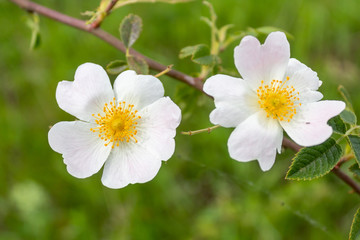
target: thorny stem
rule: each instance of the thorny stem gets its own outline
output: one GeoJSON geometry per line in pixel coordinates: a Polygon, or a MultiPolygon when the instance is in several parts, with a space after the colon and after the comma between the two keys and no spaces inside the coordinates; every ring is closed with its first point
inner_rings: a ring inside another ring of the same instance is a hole
{"type": "Polygon", "coordinates": [[[221,126],[220,125],[216,125],[208,128],[198,130],[183,132],[181,132],[181,134],[186,135],[192,135],[204,132],[206,132],[210,133],[212,130],[217,128],[221,126]]]}
{"type": "Polygon", "coordinates": [[[111,0],[110,2],[103,13],[104,14],[102,14],[95,19],[95,21],[90,24],[90,29],[93,29],[98,28],[106,16],[109,15],[112,9],[118,1],[119,0],[111,0]]]}
{"type": "MultiPolygon", "coordinates": [[[[88,26],[85,21],[75,18],[66,15],[40,5],[28,0],[9,0],[11,1],[20,7],[30,12],[35,12],[39,14],[55,20],[65,24],[89,33],[101,39],[126,54],[126,48],[122,42],[118,39],[112,35],[105,31],[98,28],[93,29],[88,26]]],[[[165,74],[173,78],[181,81],[203,92],[203,84],[201,79],[192,77],[181,72],[175,70],[171,70],[165,74]]],[[[357,193],[360,195],[360,187],[347,175],[341,171],[340,166],[336,165],[332,170],[332,172],[353,189],[357,193]]],[[[130,53],[134,56],[145,59],[151,69],[161,72],[167,69],[167,66],[161,64],[147,57],[132,49],[130,49],[130,53]]],[[[302,147],[299,145],[284,137],[283,146],[291,149],[295,151],[295,152],[299,152],[302,147]]]]}
{"type": "MultiPolygon", "coordinates": [[[[26,0],[9,0],[17,5],[26,10],[32,12],[36,12],[39,14],[55,20],[65,24],[89,33],[101,39],[126,54],[126,48],[122,42],[117,38],[105,31],[99,28],[94,29],[90,29],[86,22],[76,18],[71,17],[30,1],[26,0]]],[[[202,88],[203,84],[201,80],[197,78],[192,77],[181,72],[175,70],[171,70],[166,74],[173,78],[181,81],[203,92],[202,88]]],[[[144,59],[147,63],[151,69],[161,72],[167,68],[167,66],[161,64],[147,57],[132,49],[130,49],[130,54],[136,57],[144,59]]]]}

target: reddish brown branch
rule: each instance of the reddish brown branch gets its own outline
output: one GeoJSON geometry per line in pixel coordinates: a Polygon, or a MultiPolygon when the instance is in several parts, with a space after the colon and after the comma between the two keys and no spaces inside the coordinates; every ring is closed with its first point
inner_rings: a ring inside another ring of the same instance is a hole
{"type": "Polygon", "coordinates": [[[283,147],[291,149],[296,152],[299,152],[302,147],[302,146],[299,145],[289,139],[285,137],[284,136],[283,141],[282,143],[283,147]]]}
{"type": "Polygon", "coordinates": [[[354,191],[355,192],[360,195],[360,188],[358,184],[351,178],[343,172],[341,170],[339,166],[335,166],[331,171],[342,180],[351,187],[354,191]]]}
{"type": "MultiPolygon", "coordinates": [[[[90,33],[94,35],[108,43],[122,52],[126,53],[126,49],[123,43],[118,39],[112,35],[98,28],[94,28],[90,27],[83,21],[63,14],[30,1],[26,0],[9,0],[28,11],[37,13],[65,24],[90,33]]],[[[203,84],[201,80],[197,78],[194,78],[181,72],[175,70],[171,70],[165,74],[169,76],[179,80],[203,92],[203,84]]],[[[352,188],[356,193],[360,194],[360,187],[348,176],[340,170],[340,166],[336,165],[332,172],[352,188]]],[[[130,53],[137,57],[142,58],[148,63],[149,67],[160,72],[165,70],[167,66],[161,64],[143,55],[132,49],[131,48],[130,53]]],[[[299,152],[302,147],[288,139],[289,138],[284,138],[283,142],[283,146],[291,149],[295,151],[295,152],[299,152]]],[[[118,1],[113,1],[108,7],[108,12],[110,12],[113,6],[112,3],[116,3],[118,1]]]]}
{"type": "MultiPolygon", "coordinates": [[[[98,28],[92,29],[83,21],[66,15],[27,0],[9,0],[28,11],[37,13],[65,24],[90,33],[96,36],[104,41],[108,43],[117,49],[125,53],[126,49],[123,43],[119,39],[108,33],[98,28]]],[[[181,72],[174,70],[170,70],[166,75],[179,80],[203,92],[202,88],[203,84],[201,80],[197,78],[192,77],[181,72]]],[[[142,58],[146,61],[151,69],[161,72],[167,68],[167,66],[161,64],[147,57],[132,49],[129,51],[133,55],[137,57],[142,58]]]]}
{"type": "Polygon", "coordinates": [[[95,21],[90,24],[90,29],[93,29],[98,28],[106,16],[109,15],[112,9],[118,1],[119,0],[111,0],[109,4],[106,8],[104,12],[99,16],[95,19],[95,21]]]}

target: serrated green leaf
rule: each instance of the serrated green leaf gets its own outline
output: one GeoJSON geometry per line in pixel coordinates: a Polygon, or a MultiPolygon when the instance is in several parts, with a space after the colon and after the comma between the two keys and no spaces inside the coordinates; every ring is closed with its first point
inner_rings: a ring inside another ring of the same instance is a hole
{"type": "Polygon", "coordinates": [[[126,48],[130,48],[135,42],[138,38],[142,30],[142,20],[139,16],[132,14],[130,14],[124,18],[120,25],[120,30],[119,28],[121,38],[126,48]]]}
{"type": "Polygon", "coordinates": [[[345,122],[353,125],[356,124],[357,120],[357,118],[355,114],[353,112],[348,110],[349,109],[344,109],[346,110],[343,110],[340,114],[341,119],[345,122]]]}
{"type": "Polygon", "coordinates": [[[341,116],[336,116],[332,118],[328,121],[328,123],[332,128],[335,133],[344,134],[346,133],[346,127],[344,123],[340,117],[341,116]]]}
{"type": "Polygon", "coordinates": [[[355,135],[349,135],[348,138],[350,142],[351,147],[353,151],[358,164],[359,164],[360,167],[360,137],[355,135]]]}
{"type": "Polygon", "coordinates": [[[144,59],[133,56],[132,57],[131,55],[127,57],[127,62],[130,69],[135,71],[136,73],[141,74],[148,74],[149,72],[149,67],[147,63],[144,59]]]}
{"type": "Polygon", "coordinates": [[[348,108],[350,108],[351,111],[353,111],[352,101],[351,100],[350,95],[347,90],[346,90],[344,86],[340,85],[338,86],[338,90],[340,94],[343,98],[345,101],[348,108]]]}
{"type": "Polygon", "coordinates": [[[349,236],[349,240],[360,240],[360,208],[359,208],[356,213],[353,220],[349,236]]]}
{"type": "Polygon", "coordinates": [[[116,60],[111,62],[106,66],[106,70],[109,74],[113,74],[116,75],[120,73],[128,68],[127,62],[123,60],[116,60]]]}
{"type": "Polygon", "coordinates": [[[286,179],[295,180],[311,180],[322,176],[326,174],[336,165],[340,158],[342,153],[341,147],[331,138],[321,144],[316,146],[303,148],[297,153],[289,170],[287,174],[286,179]]]}
{"type": "Polygon", "coordinates": [[[181,59],[191,56],[192,58],[196,53],[197,55],[195,56],[200,57],[205,56],[210,54],[210,51],[208,47],[204,44],[198,44],[200,45],[190,46],[184,47],[184,48],[180,50],[179,57],[181,59]]]}
{"type": "Polygon", "coordinates": [[[360,169],[358,164],[356,163],[355,163],[349,167],[349,169],[354,175],[354,177],[358,180],[360,180],[360,169]]]}

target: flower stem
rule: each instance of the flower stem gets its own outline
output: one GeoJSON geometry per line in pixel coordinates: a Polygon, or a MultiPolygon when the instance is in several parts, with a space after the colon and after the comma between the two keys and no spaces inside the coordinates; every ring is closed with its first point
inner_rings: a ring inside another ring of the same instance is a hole
{"type": "Polygon", "coordinates": [[[210,133],[212,130],[217,128],[221,126],[220,125],[217,125],[207,128],[193,131],[181,132],[181,134],[186,135],[191,135],[189,136],[196,134],[204,132],[206,132],[210,133]]]}

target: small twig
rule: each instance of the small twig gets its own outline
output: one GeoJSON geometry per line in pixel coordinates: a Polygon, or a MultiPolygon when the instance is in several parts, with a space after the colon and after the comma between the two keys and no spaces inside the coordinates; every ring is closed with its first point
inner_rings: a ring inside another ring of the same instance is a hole
{"type": "Polygon", "coordinates": [[[171,65],[167,66],[167,68],[161,72],[155,75],[156,78],[157,76],[157,78],[165,74],[171,70],[173,66],[174,65],[171,65]]]}
{"type": "Polygon", "coordinates": [[[102,22],[105,18],[105,17],[109,15],[112,9],[118,1],[119,0],[111,0],[109,4],[106,8],[104,12],[103,12],[98,16],[97,17],[94,22],[91,23],[89,27],[89,30],[94,29],[99,27],[102,22]]]}
{"type": "Polygon", "coordinates": [[[181,132],[181,134],[186,135],[191,135],[189,136],[196,134],[204,132],[206,132],[210,133],[212,130],[217,128],[221,126],[220,125],[216,125],[208,128],[198,130],[183,132],[185,131],[181,132]]]}
{"type": "Polygon", "coordinates": [[[161,0],[131,0],[127,0],[125,1],[121,1],[116,4],[115,8],[123,7],[123,6],[136,3],[149,3],[162,2],[171,4],[182,3],[193,1],[193,0],[161,0]]]}

